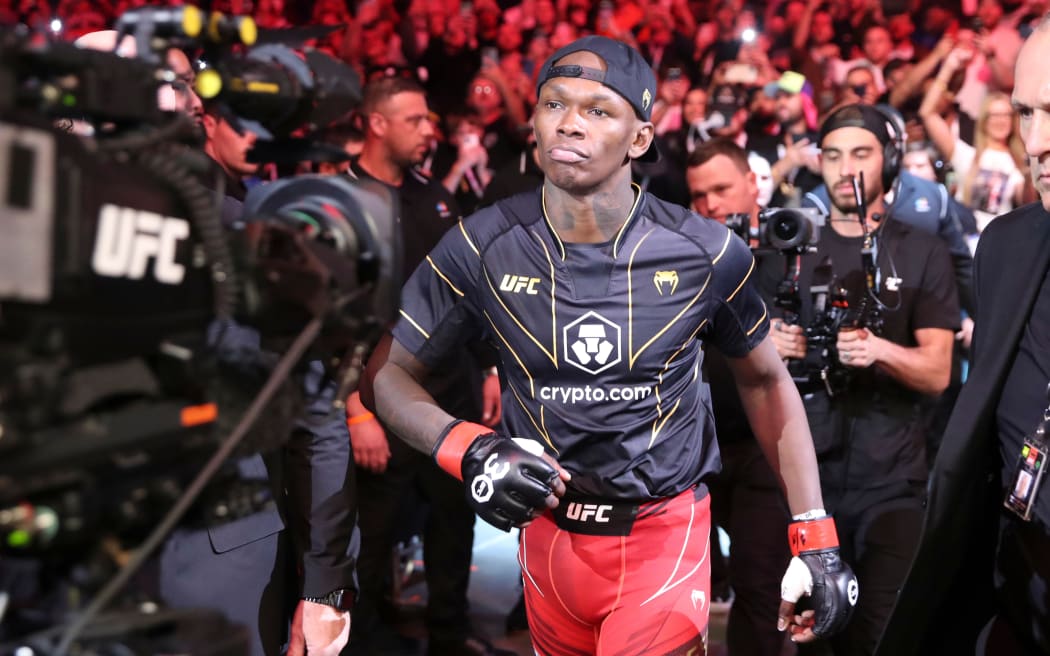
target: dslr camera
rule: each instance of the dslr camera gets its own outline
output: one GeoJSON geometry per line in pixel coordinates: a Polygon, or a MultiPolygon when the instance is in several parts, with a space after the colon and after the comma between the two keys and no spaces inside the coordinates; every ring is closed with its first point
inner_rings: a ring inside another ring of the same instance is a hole
{"type": "Polygon", "coordinates": [[[769,250],[778,251],[787,255],[801,254],[813,251],[819,239],[820,230],[825,222],[824,215],[814,208],[768,208],[760,211],[757,230],[750,227],[750,215],[746,213],[732,214],[726,217],[725,225],[750,245],[754,239],[758,243],[752,250],[769,250]]]}

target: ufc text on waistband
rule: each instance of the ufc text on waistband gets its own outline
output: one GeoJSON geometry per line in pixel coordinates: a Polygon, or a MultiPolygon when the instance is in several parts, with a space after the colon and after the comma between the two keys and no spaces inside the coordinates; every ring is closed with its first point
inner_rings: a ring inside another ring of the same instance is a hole
{"type": "Polygon", "coordinates": [[[561,500],[558,507],[551,511],[556,524],[560,529],[578,534],[601,536],[625,536],[630,534],[639,511],[640,505],[636,503],[624,502],[616,503],[601,499],[576,497],[572,498],[566,497],[561,500]]]}

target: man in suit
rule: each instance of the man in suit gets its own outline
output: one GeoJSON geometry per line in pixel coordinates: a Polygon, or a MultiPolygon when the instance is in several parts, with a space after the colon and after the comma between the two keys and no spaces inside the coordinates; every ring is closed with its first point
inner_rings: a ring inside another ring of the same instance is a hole
{"type": "Polygon", "coordinates": [[[1045,65],[1046,52],[1050,52],[1050,22],[1045,18],[1023,47],[1017,61],[1013,105],[1019,109],[1021,131],[1041,204],[1029,204],[997,219],[984,232],[978,246],[975,263],[976,300],[979,311],[972,348],[972,373],[953,412],[931,479],[924,527],[919,549],[879,647],[879,654],[1025,654],[1050,652],[1050,613],[1048,607],[1050,572],[1046,555],[1050,552],[1050,492],[1037,486],[1038,479],[1026,480],[1026,463],[1041,458],[1046,439],[1034,434],[1045,423],[1050,352],[1047,329],[1050,318],[1050,146],[1050,70],[1045,65]],[[1009,492],[1025,500],[1014,504],[1021,514],[1003,507],[1009,492]]]}
{"type": "MultiPolygon", "coordinates": [[[[350,637],[350,608],[357,590],[355,567],[359,546],[352,460],[345,413],[333,411],[334,384],[325,379],[320,362],[312,362],[303,379],[304,407],[285,445],[268,453],[240,458],[227,464],[223,481],[210,490],[166,541],[159,559],[159,590],[161,598],[172,607],[204,607],[220,610],[231,620],[248,628],[253,656],[279,655],[285,643],[291,656],[338,654],[350,637]],[[248,496],[243,491],[250,490],[250,504],[237,504],[248,496]],[[219,508],[233,509],[220,516],[219,508]]],[[[205,152],[227,179],[221,208],[226,224],[239,218],[245,191],[243,180],[258,168],[247,160],[247,153],[255,143],[255,135],[228,122],[212,107],[205,112],[203,123],[206,136],[205,152]]],[[[264,365],[258,332],[232,323],[212,326],[212,344],[226,366],[252,371],[264,365]]]]}

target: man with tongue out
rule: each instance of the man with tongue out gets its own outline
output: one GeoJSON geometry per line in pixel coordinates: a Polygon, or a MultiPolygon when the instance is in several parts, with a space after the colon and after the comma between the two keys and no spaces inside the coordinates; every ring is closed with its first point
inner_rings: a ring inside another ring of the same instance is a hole
{"type": "Polygon", "coordinates": [[[833,520],[824,513],[811,437],[798,393],[768,337],[767,309],[750,282],[754,261],[747,246],[720,224],[646,194],[631,182],[630,161],[656,158],[650,114],[656,91],[653,72],[634,48],[593,35],[560,48],[540,69],[534,127],[544,186],[486,207],[448,232],[406,284],[389,354],[373,358],[363,394],[393,431],[418,449],[430,452],[441,467],[465,484],[468,500],[482,518],[501,529],[523,527],[520,552],[530,630],[536,652],[543,655],[588,653],[683,654],[705,650],[709,607],[709,500],[704,478],[720,469],[708,391],[698,378],[704,342],[714,344],[726,355],[755,433],[786,492],[795,521],[788,534],[795,557],[784,579],[780,617],[769,618],[799,642],[836,632],[847,622],[858,591],[853,573],[840,561],[833,520]],[[500,432],[447,415],[418,383],[453,345],[472,338],[490,341],[500,350],[504,421],[500,432]],[[813,610],[795,612],[795,601],[811,594],[813,610]]]}

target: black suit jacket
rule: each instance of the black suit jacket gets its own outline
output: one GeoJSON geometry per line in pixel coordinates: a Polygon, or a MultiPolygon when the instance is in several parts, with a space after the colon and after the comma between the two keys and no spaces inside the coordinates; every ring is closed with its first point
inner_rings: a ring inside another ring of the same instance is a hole
{"type": "Polygon", "coordinates": [[[972,369],[949,421],[931,476],[924,529],[917,554],[876,653],[881,655],[938,654],[972,653],[974,636],[993,613],[992,575],[1002,499],[996,418],[1000,396],[1032,308],[1050,264],[1050,215],[1036,202],[995,219],[983,233],[976,254],[974,272],[978,316],[972,349],[972,369]]]}

